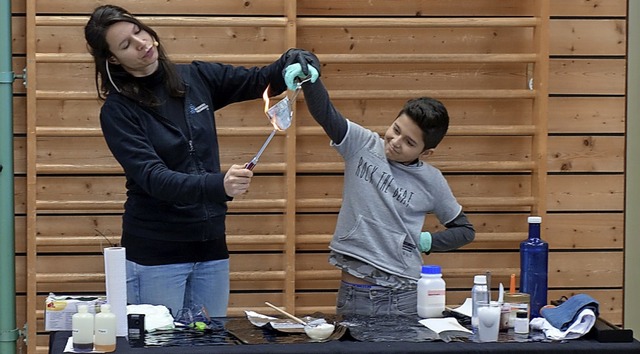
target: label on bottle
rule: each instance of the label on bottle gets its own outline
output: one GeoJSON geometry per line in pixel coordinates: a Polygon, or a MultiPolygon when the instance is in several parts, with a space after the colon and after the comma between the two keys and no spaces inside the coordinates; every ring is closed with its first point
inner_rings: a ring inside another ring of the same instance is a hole
{"type": "Polygon", "coordinates": [[[428,297],[437,296],[444,296],[445,294],[445,289],[429,289],[427,295],[428,297]]]}
{"type": "Polygon", "coordinates": [[[521,334],[525,334],[529,333],[529,322],[527,318],[516,318],[514,324],[514,333],[521,334]]]}
{"type": "Polygon", "coordinates": [[[445,304],[446,300],[445,296],[446,292],[446,285],[444,281],[441,277],[437,276],[438,277],[423,277],[418,281],[417,294],[417,312],[420,317],[425,318],[442,317],[442,313],[445,309],[445,304]]]}

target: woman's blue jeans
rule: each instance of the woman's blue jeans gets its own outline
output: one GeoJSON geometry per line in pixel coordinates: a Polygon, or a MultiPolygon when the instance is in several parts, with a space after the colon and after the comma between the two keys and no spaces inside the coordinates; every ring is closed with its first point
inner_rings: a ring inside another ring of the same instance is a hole
{"type": "Polygon", "coordinates": [[[202,262],[172,264],[152,266],[145,266],[130,261],[126,261],[127,285],[127,296],[129,304],[140,304],[163,305],[167,307],[175,317],[182,308],[190,308],[194,305],[201,305],[205,307],[209,316],[214,317],[225,317],[228,305],[230,288],[229,281],[229,259],[202,262]]]}

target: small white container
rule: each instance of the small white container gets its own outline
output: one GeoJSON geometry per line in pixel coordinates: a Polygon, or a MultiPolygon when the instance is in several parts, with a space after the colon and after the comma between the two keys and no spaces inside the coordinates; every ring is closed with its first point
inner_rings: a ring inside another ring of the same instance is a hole
{"type": "Polygon", "coordinates": [[[304,328],[305,332],[311,339],[316,340],[324,340],[330,337],[336,327],[332,324],[326,323],[322,323],[318,325],[306,325],[304,328]]]}
{"type": "Polygon", "coordinates": [[[421,277],[418,281],[417,288],[417,312],[419,317],[426,318],[432,318],[443,317],[443,311],[445,310],[446,296],[446,283],[442,278],[441,267],[437,265],[422,265],[421,277]]]}
{"type": "Polygon", "coordinates": [[[529,332],[529,326],[528,313],[524,311],[519,311],[516,313],[516,317],[514,321],[514,333],[519,334],[528,334],[529,332]]]}

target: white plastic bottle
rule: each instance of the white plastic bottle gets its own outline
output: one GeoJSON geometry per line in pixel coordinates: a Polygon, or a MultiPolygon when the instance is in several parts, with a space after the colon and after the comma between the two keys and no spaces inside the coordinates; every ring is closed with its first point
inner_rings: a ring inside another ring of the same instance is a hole
{"type": "Polygon", "coordinates": [[[73,314],[72,319],[72,342],[74,351],[79,352],[89,352],[93,350],[94,322],[94,315],[88,312],[88,306],[85,304],[80,304],[77,308],[77,313],[73,314]]]}
{"type": "Polygon", "coordinates": [[[417,311],[419,316],[423,318],[427,318],[442,317],[445,309],[446,297],[446,283],[442,278],[441,267],[437,265],[422,265],[421,277],[418,281],[417,288],[417,311]]]}
{"type": "Polygon", "coordinates": [[[474,284],[472,288],[472,316],[471,320],[473,332],[477,335],[478,324],[479,326],[478,313],[478,302],[490,302],[486,276],[487,275],[474,275],[474,284]]]}
{"type": "Polygon", "coordinates": [[[529,326],[528,313],[525,311],[518,311],[516,314],[516,318],[514,321],[514,333],[519,334],[528,334],[529,332],[529,326]]]}
{"type": "Polygon", "coordinates": [[[112,352],[116,350],[116,315],[112,313],[109,304],[102,304],[100,308],[100,312],[95,315],[95,351],[112,352]]]}

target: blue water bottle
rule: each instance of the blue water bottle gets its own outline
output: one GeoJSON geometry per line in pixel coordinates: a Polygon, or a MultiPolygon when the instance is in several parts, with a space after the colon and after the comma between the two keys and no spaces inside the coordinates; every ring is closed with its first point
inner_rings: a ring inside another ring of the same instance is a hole
{"type": "Polygon", "coordinates": [[[520,243],[520,292],[530,294],[530,318],[540,317],[540,311],[543,306],[547,305],[548,276],[548,253],[549,249],[548,244],[540,238],[540,231],[541,217],[533,216],[528,218],[529,230],[528,239],[520,243]]]}

